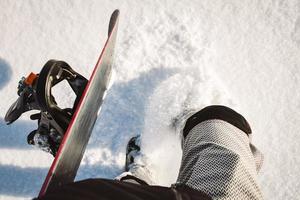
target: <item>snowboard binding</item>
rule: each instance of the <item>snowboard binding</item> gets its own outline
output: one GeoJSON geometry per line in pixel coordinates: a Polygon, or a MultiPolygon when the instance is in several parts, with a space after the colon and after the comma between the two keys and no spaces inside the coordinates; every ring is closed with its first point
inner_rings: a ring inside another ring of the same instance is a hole
{"type": "Polygon", "coordinates": [[[52,154],[55,157],[64,134],[67,129],[82,94],[88,81],[81,75],[75,72],[65,61],[49,60],[44,66],[39,74],[30,73],[26,78],[22,77],[18,85],[18,98],[11,106],[7,112],[4,120],[9,124],[13,123],[15,121],[24,113],[31,110],[39,110],[40,112],[30,116],[30,120],[38,120],[38,128],[30,133],[27,137],[28,144],[37,146],[41,149],[52,154]],[[59,108],[51,92],[51,88],[66,79],[67,81],[76,95],[76,98],[72,108],[59,108]]]}

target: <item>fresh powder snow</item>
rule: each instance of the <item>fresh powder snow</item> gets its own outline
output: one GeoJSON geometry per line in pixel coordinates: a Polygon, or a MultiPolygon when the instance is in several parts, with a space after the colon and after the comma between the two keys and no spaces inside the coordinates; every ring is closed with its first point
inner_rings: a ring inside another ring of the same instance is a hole
{"type": "MultiPolygon", "coordinates": [[[[33,72],[38,73],[47,60],[52,59],[64,60],[88,79],[106,40],[109,18],[114,9],[121,10],[115,55],[114,70],[114,82],[107,94],[77,175],[76,180],[100,177],[112,179],[124,171],[126,145],[130,138],[138,134],[142,134],[142,151],[153,174],[156,184],[168,186],[176,181],[181,159],[180,137],[172,127],[173,120],[185,110],[202,108],[212,104],[223,104],[231,107],[245,116],[253,129],[253,142],[264,154],[265,158],[263,167],[258,177],[265,199],[298,199],[300,195],[300,146],[300,91],[300,2],[296,0],[247,0],[241,1],[193,0],[187,1],[165,0],[124,1],[110,0],[64,0],[31,0],[25,1],[9,0],[0,0],[0,119],[0,199],[30,199],[38,194],[53,159],[51,155],[28,145],[26,139],[29,132],[37,128],[37,122],[30,121],[29,117],[34,111],[25,114],[17,121],[9,126],[5,124],[4,117],[8,108],[17,98],[17,85],[21,77],[33,72]]],[[[53,92],[60,106],[69,106],[75,97],[66,83],[55,87],[53,92]]]]}

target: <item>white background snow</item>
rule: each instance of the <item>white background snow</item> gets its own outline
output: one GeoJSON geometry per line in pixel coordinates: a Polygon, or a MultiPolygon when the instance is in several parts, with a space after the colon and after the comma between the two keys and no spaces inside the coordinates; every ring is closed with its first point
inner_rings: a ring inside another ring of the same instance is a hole
{"type": "MultiPolygon", "coordinates": [[[[199,108],[212,104],[224,104],[232,107],[245,116],[253,127],[253,141],[265,155],[264,167],[258,177],[265,199],[300,199],[300,175],[300,120],[300,1],[294,0],[222,0],[192,0],[188,1],[162,0],[126,1],[96,0],[92,1],[74,0],[28,0],[24,1],[12,0],[0,0],[0,138],[0,199],[28,199],[37,195],[52,161],[52,156],[28,145],[26,141],[27,134],[36,127],[36,122],[29,121],[29,114],[23,116],[14,124],[7,126],[3,119],[10,104],[17,98],[16,89],[18,80],[32,71],[38,73],[46,61],[53,58],[64,60],[84,76],[89,77],[106,39],[109,16],[117,7],[121,12],[114,68],[116,72],[115,81],[106,98],[101,111],[101,115],[96,124],[78,173],[77,180],[93,177],[113,178],[124,170],[125,146],[131,137],[141,132],[143,152],[149,156],[148,161],[154,171],[157,184],[168,185],[175,181],[179,166],[181,153],[179,139],[170,127],[171,120],[184,109],[199,108]]],[[[61,97],[62,104],[70,101],[71,92],[57,87],[56,94],[61,97]]]]}

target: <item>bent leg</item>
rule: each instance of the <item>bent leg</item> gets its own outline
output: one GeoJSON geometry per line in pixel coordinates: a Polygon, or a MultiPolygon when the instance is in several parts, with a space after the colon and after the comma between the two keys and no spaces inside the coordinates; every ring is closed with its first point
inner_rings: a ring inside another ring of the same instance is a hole
{"type": "Polygon", "coordinates": [[[224,106],[211,106],[205,108],[192,116],[187,121],[183,133],[184,138],[183,145],[183,152],[182,161],[177,183],[186,185],[192,188],[206,193],[214,199],[262,199],[262,195],[257,182],[257,173],[261,166],[262,162],[262,156],[258,150],[250,142],[249,135],[251,135],[251,130],[246,120],[240,115],[234,111],[224,106]]]}

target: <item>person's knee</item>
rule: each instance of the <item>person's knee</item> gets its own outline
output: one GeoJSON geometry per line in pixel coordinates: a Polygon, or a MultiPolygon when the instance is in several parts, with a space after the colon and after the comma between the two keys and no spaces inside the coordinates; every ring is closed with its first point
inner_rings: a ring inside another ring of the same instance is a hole
{"type": "Polygon", "coordinates": [[[197,125],[202,122],[209,120],[216,119],[225,121],[238,128],[244,132],[248,135],[252,133],[250,126],[245,118],[241,115],[235,111],[225,106],[219,105],[211,105],[213,106],[208,106],[197,112],[187,119],[185,126],[183,130],[183,137],[185,138],[192,129],[197,125]]]}

